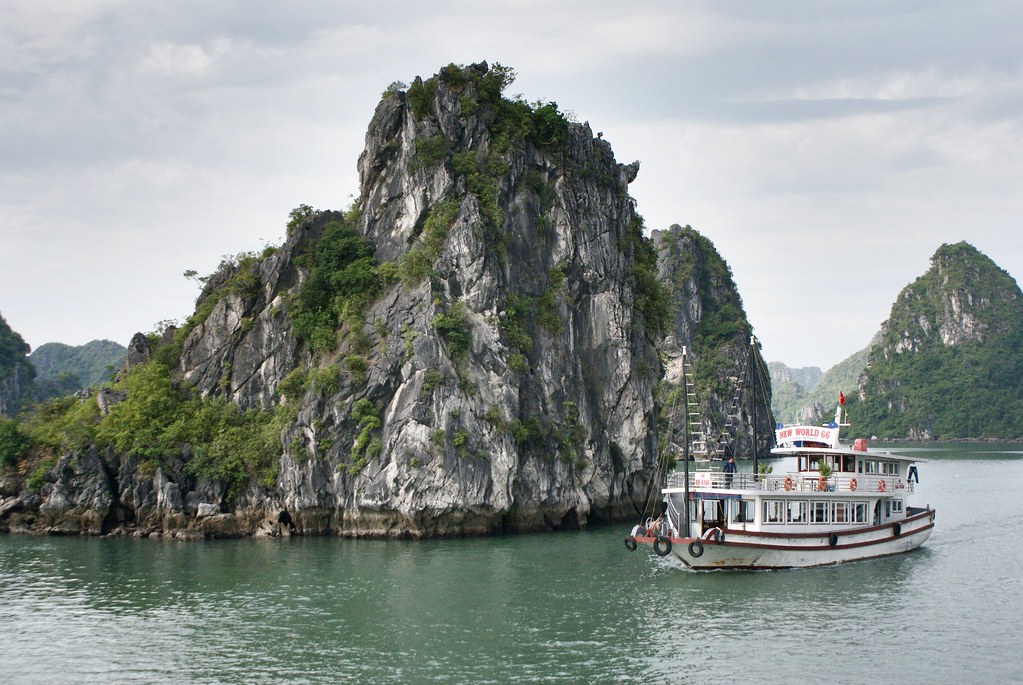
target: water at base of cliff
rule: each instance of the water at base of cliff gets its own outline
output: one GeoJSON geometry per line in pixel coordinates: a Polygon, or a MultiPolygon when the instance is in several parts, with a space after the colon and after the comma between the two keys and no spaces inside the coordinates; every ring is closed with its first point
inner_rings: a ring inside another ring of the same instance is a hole
{"type": "Polygon", "coordinates": [[[0,677],[2,683],[332,683],[829,682],[1023,682],[1023,653],[1014,645],[1023,623],[1023,445],[944,445],[898,449],[924,458],[916,505],[930,504],[938,509],[935,532],[922,548],[904,555],[819,569],[748,573],[689,573],[644,549],[630,553],[622,546],[629,524],[563,534],[438,541],[364,541],[328,538],[190,542],[0,536],[0,630],[4,644],[0,677]]]}

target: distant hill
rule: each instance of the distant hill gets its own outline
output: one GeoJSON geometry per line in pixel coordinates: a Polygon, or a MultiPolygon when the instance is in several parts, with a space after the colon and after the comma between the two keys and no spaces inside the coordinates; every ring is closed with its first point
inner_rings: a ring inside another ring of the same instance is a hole
{"type": "Polygon", "coordinates": [[[781,362],[776,361],[768,364],[772,388],[772,410],[777,421],[788,423],[795,422],[801,414],[802,409],[808,404],[809,394],[822,378],[823,374],[820,368],[816,367],[791,368],[781,362]]]}
{"type": "Polygon", "coordinates": [[[35,368],[37,381],[41,383],[66,381],[69,376],[73,376],[77,381],[78,388],[98,385],[111,379],[112,373],[123,364],[127,348],[108,340],[94,340],[84,345],[72,346],[55,342],[42,345],[35,349],[29,356],[29,360],[35,368]]]}
{"type": "Polygon", "coordinates": [[[860,381],[858,397],[847,405],[853,435],[876,435],[883,438],[934,439],[990,438],[995,439],[1023,439],[1023,306],[1023,294],[1013,278],[970,244],[942,245],[933,255],[930,270],[901,291],[875,343],[870,346],[865,373],[860,381]]]}
{"type": "Polygon", "coordinates": [[[798,416],[801,420],[815,422],[832,419],[835,407],[841,392],[848,400],[858,394],[858,381],[866,369],[869,347],[865,347],[837,364],[826,372],[811,392],[807,394],[805,405],[801,407],[798,416]]]}

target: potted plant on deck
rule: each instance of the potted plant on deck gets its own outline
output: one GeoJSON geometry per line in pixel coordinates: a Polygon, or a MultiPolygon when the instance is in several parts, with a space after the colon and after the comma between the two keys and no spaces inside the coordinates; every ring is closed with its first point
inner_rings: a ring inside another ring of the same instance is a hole
{"type": "Polygon", "coordinates": [[[818,490],[829,490],[828,480],[832,474],[832,469],[829,464],[821,461],[818,466],[818,472],[820,477],[818,483],[818,490]]]}

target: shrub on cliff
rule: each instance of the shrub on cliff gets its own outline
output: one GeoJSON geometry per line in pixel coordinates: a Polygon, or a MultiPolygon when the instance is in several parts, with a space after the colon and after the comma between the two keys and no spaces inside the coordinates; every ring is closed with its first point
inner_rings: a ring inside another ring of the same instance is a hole
{"type": "Polygon", "coordinates": [[[290,312],[295,334],[299,339],[307,340],[314,351],[327,351],[337,346],[336,333],[345,323],[351,328],[361,328],[363,312],[382,291],[387,279],[373,257],[373,244],[358,232],[350,222],[332,221],[325,226],[321,236],[298,260],[301,266],[309,270],[290,312]]]}
{"type": "Polygon", "coordinates": [[[25,453],[31,445],[31,438],[20,430],[16,421],[0,417],[0,468],[6,468],[14,466],[25,453]]]}

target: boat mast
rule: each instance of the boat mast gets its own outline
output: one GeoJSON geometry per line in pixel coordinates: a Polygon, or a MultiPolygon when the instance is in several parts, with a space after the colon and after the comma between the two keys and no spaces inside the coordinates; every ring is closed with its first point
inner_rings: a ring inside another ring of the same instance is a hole
{"type": "Polygon", "coordinates": [[[755,337],[751,335],[750,340],[751,349],[749,357],[751,366],[751,379],[752,413],[752,439],[753,475],[756,479],[758,472],[758,455],[757,432],[757,397],[756,388],[757,372],[758,368],[756,364],[757,361],[755,357],[757,350],[755,337]]]}
{"type": "Polygon", "coordinates": [[[682,537],[690,538],[690,497],[689,482],[690,478],[689,469],[689,425],[688,408],[689,404],[688,389],[686,374],[686,368],[687,346],[682,347],[682,373],[681,377],[683,393],[684,407],[686,407],[687,415],[684,423],[683,446],[684,476],[684,504],[682,512],[683,521],[682,530],[682,537]]]}

